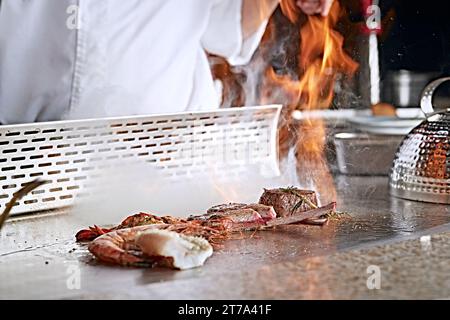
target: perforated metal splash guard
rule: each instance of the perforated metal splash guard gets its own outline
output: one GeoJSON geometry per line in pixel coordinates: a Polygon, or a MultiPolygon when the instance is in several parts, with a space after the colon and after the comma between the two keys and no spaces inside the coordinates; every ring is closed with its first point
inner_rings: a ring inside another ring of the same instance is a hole
{"type": "Polygon", "coordinates": [[[0,210],[2,210],[15,192],[25,183],[38,178],[49,181],[16,204],[11,214],[25,213],[58,208],[72,205],[78,196],[89,193],[89,188],[95,178],[101,177],[102,170],[117,167],[123,170],[127,164],[143,163],[158,169],[169,178],[188,177],[212,165],[216,168],[224,168],[223,172],[227,174],[236,174],[248,164],[260,164],[278,173],[277,146],[277,127],[281,106],[269,106],[223,109],[211,112],[200,112],[160,115],[66,121],[0,126],[0,210]]]}

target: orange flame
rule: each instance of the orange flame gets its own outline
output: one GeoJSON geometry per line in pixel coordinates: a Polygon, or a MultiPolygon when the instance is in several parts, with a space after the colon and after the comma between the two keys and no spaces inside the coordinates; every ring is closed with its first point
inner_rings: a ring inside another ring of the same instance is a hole
{"type": "MultiPolygon", "coordinates": [[[[300,30],[300,50],[298,70],[299,80],[294,80],[287,76],[279,76],[271,67],[266,74],[267,78],[263,91],[270,96],[274,92],[273,88],[282,88],[284,102],[289,105],[291,111],[295,109],[308,110],[329,108],[333,101],[335,80],[339,74],[351,75],[357,70],[358,66],[346,53],[343,48],[344,38],[334,29],[341,13],[339,2],[335,1],[327,17],[315,16],[308,16],[307,20],[300,30]]],[[[296,135],[295,141],[298,164],[297,168],[302,183],[312,184],[321,196],[321,200],[330,201],[336,198],[334,183],[329,170],[325,156],[326,129],[323,120],[317,119],[310,119],[304,121],[295,128],[296,135]]],[[[281,0],[281,9],[285,16],[293,23],[297,23],[300,17],[300,13],[294,0],[281,0]]],[[[286,126],[292,126],[290,117],[286,126]]],[[[280,135],[282,139],[286,139],[286,133],[280,135]]]]}
{"type": "MultiPolygon", "coordinates": [[[[300,81],[294,81],[288,77],[276,75],[272,68],[268,72],[268,77],[289,92],[294,99],[291,104],[304,110],[327,108],[332,104],[334,83],[338,74],[342,73],[351,75],[358,69],[358,64],[351,59],[346,53],[343,48],[344,37],[332,28],[334,28],[340,16],[341,10],[339,3],[335,1],[327,17],[315,16],[309,16],[306,22],[302,27],[300,33],[300,50],[298,72],[300,81]]],[[[281,7],[283,12],[289,19],[293,23],[297,23],[300,14],[294,0],[281,0],[281,7]]]]}

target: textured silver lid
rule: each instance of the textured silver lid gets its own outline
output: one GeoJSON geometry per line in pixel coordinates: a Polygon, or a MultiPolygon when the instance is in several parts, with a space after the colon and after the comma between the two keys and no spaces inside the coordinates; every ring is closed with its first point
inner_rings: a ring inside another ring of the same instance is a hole
{"type": "Polygon", "coordinates": [[[450,145],[449,141],[450,125],[450,112],[448,108],[446,111],[435,113],[432,103],[433,94],[436,88],[444,82],[450,80],[450,76],[432,82],[425,89],[421,101],[421,107],[423,111],[427,116],[427,119],[411,131],[405,138],[401,144],[396,154],[390,174],[390,192],[394,196],[411,200],[437,203],[450,204],[450,145]]]}

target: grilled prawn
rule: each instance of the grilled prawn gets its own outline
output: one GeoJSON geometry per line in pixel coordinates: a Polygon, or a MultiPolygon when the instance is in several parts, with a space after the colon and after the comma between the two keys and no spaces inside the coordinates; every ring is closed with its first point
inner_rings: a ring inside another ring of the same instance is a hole
{"type": "Polygon", "coordinates": [[[176,224],[154,224],[114,230],[99,236],[89,244],[88,249],[97,259],[101,261],[124,266],[151,266],[157,264],[183,269],[187,266],[191,267],[206,259],[212,252],[212,248],[208,243],[215,245],[225,238],[229,231],[231,225],[224,219],[211,221],[208,226],[201,222],[188,222],[176,224]],[[175,247],[181,250],[184,254],[175,254],[175,247]],[[182,238],[176,237],[173,233],[181,234],[182,238]],[[169,252],[172,252],[171,256],[163,256],[169,252]],[[181,258],[184,255],[188,263],[181,258]],[[155,230],[166,231],[161,233],[155,230]]]}

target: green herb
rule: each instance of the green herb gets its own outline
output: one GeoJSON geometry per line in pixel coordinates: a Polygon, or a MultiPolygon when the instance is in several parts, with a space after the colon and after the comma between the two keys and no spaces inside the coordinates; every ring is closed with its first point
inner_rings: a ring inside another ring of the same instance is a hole
{"type": "Polygon", "coordinates": [[[303,205],[304,201],[305,200],[301,199],[291,208],[291,214],[292,214],[303,205]]]}
{"type": "MultiPolygon", "coordinates": [[[[300,194],[298,189],[294,186],[290,186],[286,188],[280,188],[280,191],[297,196],[300,200],[292,207],[291,211],[292,213],[299,209],[303,204],[307,204],[309,206],[313,209],[317,209],[319,207],[316,205],[306,197],[304,195],[300,194]]],[[[351,215],[347,212],[331,211],[326,214],[322,216],[327,218],[331,220],[337,220],[343,217],[351,217],[351,215]]]]}
{"type": "Polygon", "coordinates": [[[313,202],[303,195],[299,193],[298,189],[292,186],[285,188],[280,188],[280,191],[290,194],[294,195],[299,198],[299,201],[292,207],[291,212],[295,212],[298,209],[304,204],[306,204],[312,208],[313,209],[317,209],[318,207],[317,205],[313,203],[313,202]]]}
{"type": "Polygon", "coordinates": [[[337,220],[343,217],[351,217],[351,215],[347,212],[333,211],[331,211],[324,216],[331,220],[337,220]]]}

